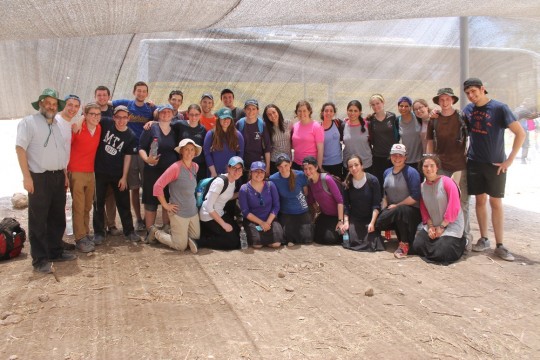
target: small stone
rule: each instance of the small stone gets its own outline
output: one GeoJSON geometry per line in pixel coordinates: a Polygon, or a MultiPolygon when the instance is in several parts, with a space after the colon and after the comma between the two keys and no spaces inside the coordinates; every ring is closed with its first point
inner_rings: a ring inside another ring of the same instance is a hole
{"type": "Polygon", "coordinates": [[[86,276],[91,278],[94,277],[94,274],[87,274],[86,276]]]}
{"type": "Polygon", "coordinates": [[[365,296],[371,297],[374,296],[374,289],[372,288],[368,288],[365,292],[365,296]]]}
{"type": "Polygon", "coordinates": [[[15,193],[12,197],[11,199],[12,205],[14,209],[24,209],[28,207],[28,199],[27,195],[20,193],[15,193]]]}
{"type": "Polygon", "coordinates": [[[222,305],[225,305],[227,303],[223,300],[221,300],[218,302],[222,305]]]}
{"type": "Polygon", "coordinates": [[[519,264],[525,266],[527,265],[525,262],[523,262],[521,263],[519,264]]]}
{"type": "Polygon", "coordinates": [[[288,242],[287,246],[290,247],[294,246],[295,244],[292,242],[288,242]]]}
{"type": "Polygon", "coordinates": [[[88,257],[90,257],[95,255],[94,252],[90,252],[85,255],[88,257]]]}
{"type": "Polygon", "coordinates": [[[49,298],[48,294],[42,294],[38,296],[39,301],[43,303],[48,301],[49,299],[49,298]]]}
{"type": "Polygon", "coordinates": [[[285,273],[280,271],[278,274],[279,279],[280,278],[284,278],[286,276],[285,273]]]}
{"type": "Polygon", "coordinates": [[[0,321],[1,326],[2,325],[5,325],[16,324],[22,321],[22,317],[18,315],[14,314],[9,316],[5,319],[0,321]]]}
{"type": "Polygon", "coordinates": [[[301,316],[297,318],[299,319],[298,320],[302,321],[305,320],[305,317],[301,316]]]}
{"type": "Polygon", "coordinates": [[[295,291],[293,287],[288,285],[286,287],[285,285],[285,290],[288,292],[293,292],[295,291]]]}
{"type": "Polygon", "coordinates": [[[14,313],[10,311],[6,311],[4,312],[3,312],[0,318],[1,320],[5,320],[8,316],[15,314],[14,313]]]}
{"type": "Polygon", "coordinates": [[[418,284],[422,284],[422,280],[418,280],[417,282],[418,284]]]}
{"type": "Polygon", "coordinates": [[[14,360],[18,359],[18,356],[16,355],[11,355],[9,358],[9,360],[14,360]]]}
{"type": "Polygon", "coordinates": [[[475,310],[473,311],[480,313],[483,311],[481,308],[478,308],[476,307],[472,309],[475,310]]]}

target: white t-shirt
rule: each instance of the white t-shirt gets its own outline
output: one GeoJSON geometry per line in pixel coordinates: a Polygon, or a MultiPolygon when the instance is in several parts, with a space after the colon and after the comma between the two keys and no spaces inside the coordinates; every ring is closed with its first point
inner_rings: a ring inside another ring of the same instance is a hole
{"type": "Polygon", "coordinates": [[[210,184],[210,188],[202,205],[199,213],[201,221],[206,222],[214,219],[210,216],[210,212],[215,211],[221,216],[225,215],[224,214],[224,208],[227,202],[233,197],[235,188],[235,182],[229,182],[228,186],[225,192],[220,194],[223,188],[224,184],[224,180],[218,177],[210,184]]]}
{"type": "MultiPolygon", "coordinates": [[[[73,123],[71,120],[71,122],[64,119],[61,115],[61,113],[56,113],[55,118],[61,131],[62,135],[63,139],[64,138],[66,150],[67,154],[68,162],[69,163],[71,147],[72,131],[71,127],[73,123]]],[[[66,162],[66,166],[67,168],[67,164],[66,162]]]]}

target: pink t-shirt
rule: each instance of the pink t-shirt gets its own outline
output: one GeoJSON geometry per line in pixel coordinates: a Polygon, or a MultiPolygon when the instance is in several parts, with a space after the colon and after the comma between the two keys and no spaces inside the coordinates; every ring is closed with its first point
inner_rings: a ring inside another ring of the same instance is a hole
{"type": "Polygon", "coordinates": [[[311,155],[317,159],[317,144],[324,143],[324,129],[317,121],[313,121],[308,124],[304,125],[298,122],[293,125],[292,144],[294,151],[294,162],[299,165],[301,165],[304,158],[311,155]]]}

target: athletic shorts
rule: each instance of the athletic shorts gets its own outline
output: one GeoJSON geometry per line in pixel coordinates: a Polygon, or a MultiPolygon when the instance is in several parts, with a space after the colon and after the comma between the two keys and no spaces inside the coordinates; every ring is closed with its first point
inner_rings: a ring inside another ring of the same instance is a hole
{"type": "Polygon", "coordinates": [[[142,187],[142,183],[144,168],[145,164],[141,157],[137,154],[131,156],[130,169],[129,167],[128,177],[127,182],[128,180],[128,186],[130,190],[138,189],[142,187]]]}
{"type": "Polygon", "coordinates": [[[467,187],[469,195],[478,195],[486,193],[491,197],[498,198],[503,198],[504,196],[506,179],[506,173],[501,172],[498,176],[497,173],[499,167],[489,163],[477,162],[469,159],[467,162],[467,187]]]}

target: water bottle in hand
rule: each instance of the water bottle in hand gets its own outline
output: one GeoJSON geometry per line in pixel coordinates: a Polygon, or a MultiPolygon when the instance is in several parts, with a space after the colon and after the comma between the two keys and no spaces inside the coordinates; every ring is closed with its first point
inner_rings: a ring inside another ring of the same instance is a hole
{"type": "Polygon", "coordinates": [[[348,248],[350,247],[350,243],[349,232],[347,231],[345,231],[342,236],[342,245],[344,248],[348,248]]]}
{"type": "MultiPolygon", "coordinates": [[[[158,140],[155,136],[150,146],[150,150],[149,155],[150,157],[157,158],[158,154],[158,140]]],[[[151,166],[155,166],[150,164],[149,164],[151,166]]]]}

